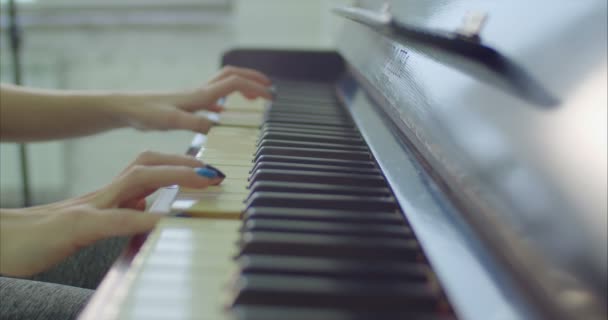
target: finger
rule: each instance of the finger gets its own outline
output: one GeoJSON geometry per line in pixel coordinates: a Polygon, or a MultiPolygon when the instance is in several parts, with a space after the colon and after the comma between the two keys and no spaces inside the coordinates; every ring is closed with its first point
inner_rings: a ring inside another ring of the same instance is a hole
{"type": "Polygon", "coordinates": [[[233,92],[237,91],[247,98],[252,99],[260,97],[270,100],[272,99],[272,94],[269,88],[260,84],[245,78],[237,76],[230,76],[209,85],[207,89],[210,95],[210,101],[215,101],[233,92]]]}
{"type": "Polygon", "coordinates": [[[191,156],[184,155],[168,154],[150,151],[144,151],[137,156],[135,160],[124,169],[120,174],[121,175],[125,174],[130,168],[136,165],[146,165],[150,166],[159,165],[165,165],[188,166],[194,168],[204,166],[204,163],[197,159],[191,156]]]}
{"type": "Polygon", "coordinates": [[[166,166],[135,166],[124,175],[117,184],[111,186],[115,201],[120,204],[135,198],[140,198],[142,194],[163,187],[173,185],[178,185],[191,188],[206,188],[207,186],[221,182],[222,179],[218,177],[207,177],[200,175],[192,168],[188,167],[166,166]]]}
{"type": "Polygon", "coordinates": [[[224,111],[225,111],[225,107],[223,105],[219,104],[216,103],[208,107],[207,110],[211,111],[212,112],[220,113],[224,111]]]}
{"type": "Polygon", "coordinates": [[[267,86],[272,84],[272,82],[267,76],[262,73],[258,71],[253,69],[245,68],[230,66],[225,66],[216,77],[212,79],[209,83],[214,83],[229,77],[232,76],[239,76],[267,86]]]}
{"type": "Polygon", "coordinates": [[[210,119],[187,112],[182,110],[174,109],[169,115],[166,119],[166,123],[167,129],[174,129],[189,130],[195,132],[206,134],[213,125],[213,123],[210,119]]]}
{"type": "Polygon", "coordinates": [[[133,161],[132,165],[141,165],[148,166],[165,165],[186,166],[195,168],[205,166],[202,162],[195,158],[191,156],[174,154],[170,154],[162,153],[151,151],[144,151],[138,155],[136,159],[133,161]]]}
{"type": "Polygon", "coordinates": [[[141,199],[135,204],[135,208],[133,209],[140,211],[145,211],[147,206],[146,200],[145,199],[141,199]]]}
{"type": "Polygon", "coordinates": [[[118,207],[120,208],[131,209],[141,211],[145,211],[146,207],[146,202],[144,198],[136,198],[127,201],[124,203],[119,205],[118,207]]]}
{"type": "Polygon", "coordinates": [[[156,189],[148,189],[144,190],[142,194],[140,196],[141,198],[145,198],[149,196],[155,192],[156,192],[156,189]]]}

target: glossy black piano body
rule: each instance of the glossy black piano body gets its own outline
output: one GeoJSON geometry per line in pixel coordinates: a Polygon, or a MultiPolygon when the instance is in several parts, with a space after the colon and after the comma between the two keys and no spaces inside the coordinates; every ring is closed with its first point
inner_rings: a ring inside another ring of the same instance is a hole
{"type": "MultiPolygon", "coordinates": [[[[357,19],[358,10],[351,14],[337,40],[338,52],[244,49],[229,51],[221,63],[260,69],[280,81],[323,83],[331,87],[359,130],[417,239],[455,315],[463,319],[600,319],[606,318],[607,260],[606,61],[606,1],[555,3],[550,1],[530,2],[434,1],[395,1],[389,11],[402,28],[393,29],[375,25],[373,19],[357,19]],[[458,33],[463,18],[471,10],[487,12],[490,18],[477,40],[458,33]],[[500,59],[482,55],[491,51],[499,55],[500,59]],[[491,50],[476,51],[480,45],[491,50]]],[[[374,7],[376,2],[361,1],[363,6],[374,7]]]]}
{"type": "Polygon", "coordinates": [[[606,280],[606,4],[600,1],[554,5],[550,2],[534,3],[487,3],[476,1],[430,1],[426,2],[400,1],[392,4],[391,12],[395,19],[423,30],[455,31],[469,11],[488,12],[489,21],[481,33],[481,43],[492,48],[526,72],[536,82],[519,84],[539,90],[551,97],[541,102],[500,84],[511,75],[501,66],[488,72],[475,64],[480,57],[450,57],[441,46],[433,47],[407,37],[400,38],[359,22],[347,21],[338,41],[339,54],[301,51],[237,50],[226,54],[223,63],[257,68],[277,77],[336,82],[336,93],[350,111],[391,186],[458,314],[469,319],[588,318],[605,316],[606,280]]]}

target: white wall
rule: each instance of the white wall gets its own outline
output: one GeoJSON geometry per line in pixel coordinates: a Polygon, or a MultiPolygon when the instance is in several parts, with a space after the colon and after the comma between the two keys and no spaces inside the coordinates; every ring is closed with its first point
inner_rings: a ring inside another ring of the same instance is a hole
{"type": "MultiPolygon", "coordinates": [[[[247,46],[258,47],[331,48],[332,35],[338,27],[329,10],[332,6],[351,2],[346,0],[323,1],[277,0],[238,0],[233,2],[224,22],[198,25],[150,26],[93,26],[26,29],[25,58],[27,84],[53,88],[134,90],[141,89],[163,90],[201,84],[217,70],[221,53],[229,48],[247,46]]],[[[49,144],[31,145],[30,164],[35,201],[39,203],[88,192],[107,182],[140,152],[147,149],[183,154],[192,136],[189,132],[170,132],[142,133],[126,129],[99,135],[49,144]]],[[[19,179],[16,149],[14,145],[1,144],[0,149],[0,206],[19,205],[19,179]]],[[[2,80],[10,79],[9,64],[6,46],[2,45],[2,80]]]]}

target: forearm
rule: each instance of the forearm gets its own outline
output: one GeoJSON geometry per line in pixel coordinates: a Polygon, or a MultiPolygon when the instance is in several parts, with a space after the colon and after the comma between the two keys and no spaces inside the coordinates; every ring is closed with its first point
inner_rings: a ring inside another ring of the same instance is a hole
{"type": "Polygon", "coordinates": [[[0,209],[0,274],[15,276],[29,275],[33,273],[26,267],[32,264],[30,260],[40,259],[47,255],[45,251],[39,251],[38,248],[48,245],[54,243],[56,239],[45,230],[46,221],[46,217],[29,213],[26,209],[0,209]]]}
{"type": "Polygon", "coordinates": [[[5,141],[37,141],[90,135],[100,132],[127,126],[124,115],[130,106],[139,104],[152,99],[167,100],[175,98],[176,94],[155,94],[139,93],[129,94],[105,92],[81,91],[66,91],[34,89],[2,84],[0,88],[0,138],[5,141]]]}

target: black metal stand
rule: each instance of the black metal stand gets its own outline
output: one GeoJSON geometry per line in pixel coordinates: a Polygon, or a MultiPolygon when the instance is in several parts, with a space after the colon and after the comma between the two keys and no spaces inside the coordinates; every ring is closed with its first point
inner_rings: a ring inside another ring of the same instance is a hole
{"type": "MultiPolygon", "coordinates": [[[[9,24],[8,28],[9,34],[9,40],[12,58],[14,83],[17,85],[22,85],[21,48],[22,36],[17,17],[17,6],[14,0],[9,0],[8,4],[9,12],[9,24]]],[[[19,146],[19,158],[22,183],[23,206],[27,207],[32,205],[28,163],[28,155],[25,143],[21,143],[19,146]]]]}

